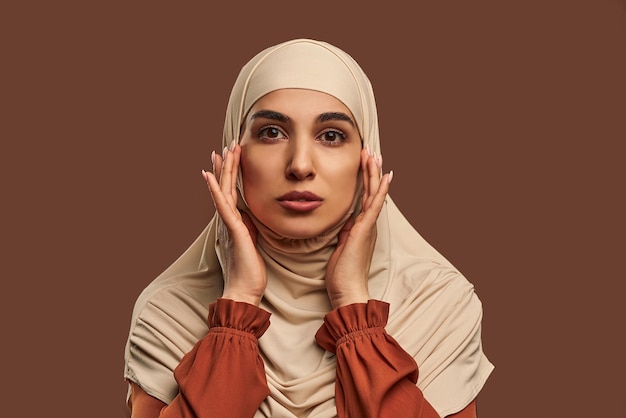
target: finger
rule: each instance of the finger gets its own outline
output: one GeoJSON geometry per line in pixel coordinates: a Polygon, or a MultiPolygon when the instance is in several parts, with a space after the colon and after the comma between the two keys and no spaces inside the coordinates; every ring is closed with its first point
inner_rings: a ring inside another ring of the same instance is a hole
{"type": "Polygon", "coordinates": [[[369,147],[366,149],[362,149],[361,154],[361,174],[363,185],[363,191],[361,199],[361,204],[363,208],[369,196],[369,178],[367,166],[370,157],[369,152],[369,147]]]}
{"type": "Polygon", "coordinates": [[[362,220],[367,226],[372,225],[373,226],[377,219],[381,210],[389,190],[390,183],[393,176],[393,171],[384,175],[381,180],[377,191],[372,197],[370,204],[367,209],[363,214],[362,220]]]}
{"type": "Polygon", "coordinates": [[[233,168],[233,160],[234,162],[233,154],[230,148],[225,148],[224,155],[224,159],[223,163],[221,176],[220,181],[220,185],[223,193],[225,197],[229,202],[232,205],[235,200],[232,194],[233,168]]]}
{"type": "Polygon", "coordinates": [[[239,173],[239,169],[241,153],[241,148],[238,144],[234,144],[233,147],[233,175],[231,185],[231,194],[236,202],[238,194],[237,191],[237,180],[239,173]]]}
{"type": "Polygon", "coordinates": [[[368,193],[368,197],[364,204],[363,208],[366,210],[371,204],[373,198],[377,192],[379,188],[381,181],[379,164],[376,158],[373,156],[368,159],[367,166],[368,186],[369,184],[368,193]]]}
{"type": "Polygon", "coordinates": [[[369,179],[367,175],[367,163],[370,156],[369,155],[368,150],[364,149],[361,152],[361,163],[362,179],[365,193],[366,192],[367,193],[369,185],[369,179]]]}
{"type": "Polygon", "coordinates": [[[236,209],[233,208],[224,194],[220,185],[213,173],[204,172],[203,174],[209,187],[216,211],[217,211],[227,227],[230,231],[234,227],[239,219],[236,209]]]}
{"type": "Polygon", "coordinates": [[[213,160],[212,158],[213,164],[213,172],[215,176],[219,183],[221,177],[221,173],[223,162],[223,160],[222,155],[217,154],[213,151],[213,160]]]}
{"type": "Polygon", "coordinates": [[[206,182],[210,192],[211,197],[213,201],[215,209],[218,210],[218,202],[223,199],[223,195],[220,188],[219,183],[215,175],[215,174],[207,172],[204,170],[202,170],[202,174],[206,182]]]}

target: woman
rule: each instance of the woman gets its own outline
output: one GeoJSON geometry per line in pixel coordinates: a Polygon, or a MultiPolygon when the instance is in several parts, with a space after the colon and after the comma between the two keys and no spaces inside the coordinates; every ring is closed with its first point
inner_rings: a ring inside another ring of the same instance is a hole
{"type": "Polygon", "coordinates": [[[145,289],[135,305],[126,352],[125,378],[130,382],[129,400],[133,417],[445,417],[475,417],[475,399],[493,367],[482,352],[480,336],[481,306],[471,284],[417,234],[387,195],[393,173],[383,174],[374,95],[366,75],[349,55],[327,43],[301,39],[286,42],[260,52],[241,71],[230,96],[224,130],[222,155],[212,153],[213,173],[203,173],[216,206],[216,215],[190,249],[145,289]]]}

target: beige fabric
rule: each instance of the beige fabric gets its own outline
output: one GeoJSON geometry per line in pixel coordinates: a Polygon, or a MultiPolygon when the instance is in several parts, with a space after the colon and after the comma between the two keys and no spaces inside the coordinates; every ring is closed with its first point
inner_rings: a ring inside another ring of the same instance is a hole
{"type": "MultiPolygon", "coordinates": [[[[418,384],[431,404],[443,416],[459,411],[476,397],[493,368],[482,351],[480,334],[482,307],[470,283],[417,233],[389,197],[378,219],[378,237],[370,271],[370,297],[391,303],[387,330],[418,363],[420,374],[418,384]]],[[[330,306],[324,286],[324,269],[335,244],[339,224],[322,237],[299,241],[282,239],[255,220],[260,232],[258,248],[268,268],[268,285],[261,306],[272,313],[270,328],[259,341],[271,394],[263,403],[256,417],[332,417],[336,415],[334,403],[335,357],[316,345],[314,336],[330,306]]],[[[137,383],[148,393],[165,402],[170,402],[178,391],[172,372],[182,357],[207,331],[208,305],[221,295],[223,286],[216,241],[216,217],[183,255],[145,289],[136,303],[125,355],[125,378],[137,383]]],[[[243,67],[229,100],[223,138],[224,145],[237,138],[241,122],[254,102],[271,91],[283,88],[305,88],[329,93],[343,102],[355,116],[364,143],[378,153],[380,148],[376,108],[372,89],[368,79],[354,60],[344,52],[326,43],[309,40],[293,40],[264,50],[243,67]]],[[[241,199],[240,208],[246,211],[245,200],[241,199]]],[[[354,210],[359,211],[356,196],[354,210]]]]}

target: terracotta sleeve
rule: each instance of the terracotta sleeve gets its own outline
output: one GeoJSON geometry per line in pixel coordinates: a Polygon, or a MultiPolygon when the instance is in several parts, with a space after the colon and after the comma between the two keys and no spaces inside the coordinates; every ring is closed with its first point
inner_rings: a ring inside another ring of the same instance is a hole
{"type": "Polygon", "coordinates": [[[316,334],[317,343],[327,350],[337,354],[337,373],[335,390],[338,418],[372,417],[376,418],[399,417],[441,418],[424,397],[421,390],[417,386],[418,368],[416,363],[384,329],[388,319],[389,305],[384,302],[371,300],[367,303],[347,305],[334,310],[327,314],[323,324],[316,334]]]}
{"type": "Polygon", "coordinates": [[[193,418],[253,417],[261,403],[269,394],[263,362],[259,355],[258,340],[269,327],[269,313],[251,304],[224,299],[219,299],[209,307],[209,331],[181,361],[173,373],[179,386],[179,393],[172,402],[161,411],[160,418],[193,418]]]}

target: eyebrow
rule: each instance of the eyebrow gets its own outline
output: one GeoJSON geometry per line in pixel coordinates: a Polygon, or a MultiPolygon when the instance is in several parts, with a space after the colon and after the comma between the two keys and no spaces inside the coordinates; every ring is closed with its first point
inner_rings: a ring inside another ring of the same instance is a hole
{"type": "MultiPolygon", "coordinates": [[[[260,110],[251,115],[251,119],[262,118],[279,121],[285,123],[290,121],[289,117],[279,112],[271,110],[260,110]]],[[[324,122],[333,120],[348,121],[354,128],[355,124],[350,116],[344,113],[340,112],[326,112],[321,114],[317,118],[317,122],[324,122]]]]}
{"type": "Polygon", "coordinates": [[[282,113],[270,110],[260,110],[256,112],[251,116],[251,119],[260,118],[275,120],[285,123],[289,122],[290,118],[282,113]]]}
{"type": "Polygon", "coordinates": [[[318,122],[324,122],[332,120],[336,120],[345,121],[349,122],[354,128],[355,124],[351,117],[344,113],[340,112],[327,112],[319,115],[317,119],[318,122]]]}

